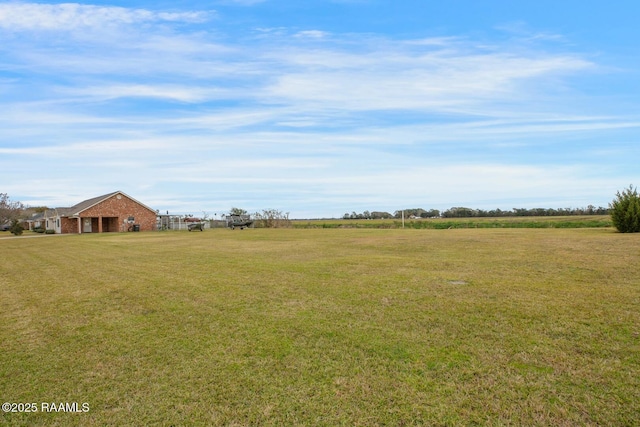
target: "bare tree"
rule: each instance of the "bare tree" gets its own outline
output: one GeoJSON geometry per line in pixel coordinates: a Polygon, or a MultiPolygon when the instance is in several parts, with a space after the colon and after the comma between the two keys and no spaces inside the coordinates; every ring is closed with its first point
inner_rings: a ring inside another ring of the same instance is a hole
{"type": "Polygon", "coordinates": [[[18,219],[22,214],[24,210],[24,206],[21,202],[15,201],[16,202],[11,201],[7,193],[0,193],[0,226],[18,219]]]}
{"type": "Polygon", "coordinates": [[[292,224],[289,219],[289,212],[284,213],[276,209],[266,209],[261,212],[256,212],[254,215],[255,221],[256,219],[258,227],[271,228],[277,228],[288,227],[292,224]]]}

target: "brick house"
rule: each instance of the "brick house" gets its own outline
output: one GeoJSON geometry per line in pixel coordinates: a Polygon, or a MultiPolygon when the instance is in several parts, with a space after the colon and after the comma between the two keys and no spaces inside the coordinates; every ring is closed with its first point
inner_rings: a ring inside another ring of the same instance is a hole
{"type": "Polygon", "coordinates": [[[91,233],[137,231],[150,231],[156,229],[157,217],[156,211],[120,191],[86,200],[68,208],[60,208],[50,209],[45,212],[45,229],[53,229],[57,233],[65,234],[72,233],[91,233]]]}

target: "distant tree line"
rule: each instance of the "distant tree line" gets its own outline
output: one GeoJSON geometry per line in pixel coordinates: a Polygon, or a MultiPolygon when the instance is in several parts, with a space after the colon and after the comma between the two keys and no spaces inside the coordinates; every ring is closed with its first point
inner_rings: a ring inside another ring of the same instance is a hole
{"type": "Polygon", "coordinates": [[[525,216],[566,216],[589,215],[605,215],[609,214],[609,209],[604,207],[597,207],[590,205],[585,208],[532,208],[528,209],[524,208],[514,208],[511,210],[504,210],[498,209],[492,210],[472,209],[464,207],[453,207],[443,212],[441,216],[444,218],[475,217],[502,217],[525,216]]]}
{"type": "Polygon", "coordinates": [[[609,215],[609,209],[604,207],[597,207],[590,205],[585,208],[532,208],[528,209],[524,208],[514,208],[511,210],[491,209],[493,210],[474,209],[465,207],[453,207],[442,212],[436,209],[425,210],[421,208],[417,208],[398,210],[391,214],[387,212],[367,211],[360,213],[353,212],[344,214],[342,219],[398,219],[402,217],[404,211],[404,218],[461,218],[484,217],[505,217],[528,216],[566,216],[589,215],[609,215]]]}
{"type": "Polygon", "coordinates": [[[361,213],[356,213],[355,211],[351,213],[346,213],[343,215],[343,219],[389,219],[394,216],[387,212],[381,212],[375,211],[371,212],[369,211],[365,211],[361,213]]]}
{"type": "MultiPolygon", "coordinates": [[[[392,214],[388,212],[374,211],[365,211],[361,213],[351,212],[353,213],[345,213],[342,218],[347,219],[397,219],[402,217],[402,210],[397,210],[392,214]]],[[[407,218],[414,217],[425,218],[440,217],[440,211],[436,209],[426,210],[419,208],[412,209],[404,209],[404,216],[407,218]]]]}

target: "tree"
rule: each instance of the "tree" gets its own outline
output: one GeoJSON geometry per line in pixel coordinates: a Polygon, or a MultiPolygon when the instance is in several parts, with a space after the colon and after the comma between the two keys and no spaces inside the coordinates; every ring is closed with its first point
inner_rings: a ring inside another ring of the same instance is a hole
{"type": "Polygon", "coordinates": [[[442,217],[447,218],[451,218],[474,217],[476,212],[472,209],[465,207],[452,207],[442,213],[442,217]]]}
{"type": "Polygon", "coordinates": [[[616,197],[610,204],[612,222],[618,231],[623,233],[634,232],[640,232],[640,197],[638,194],[637,189],[631,185],[621,193],[619,190],[616,194],[616,197]]]}
{"type": "Polygon", "coordinates": [[[0,193],[0,225],[6,224],[18,219],[22,213],[24,209],[24,205],[19,202],[12,202],[7,194],[8,193],[0,193]]]}
{"type": "Polygon", "coordinates": [[[436,209],[430,209],[430,210],[426,212],[423,214],[422,215],[423,218],[431,218],[440,217],[440,211],[436,209]]]}
{"type": "Polygon", "coordinates": [[[392,217],[392,215],[391,214],[387,212],[377,211],[372,211],[370,214],[372,219],[387,219],[392,217]]]}
{"type": "Polygon", "coordinates": [[[233,216],[234,215],[247,215],[247,211],[243,209],[234,207],[232,207],[230,211],[229,215],[233,216]]]}

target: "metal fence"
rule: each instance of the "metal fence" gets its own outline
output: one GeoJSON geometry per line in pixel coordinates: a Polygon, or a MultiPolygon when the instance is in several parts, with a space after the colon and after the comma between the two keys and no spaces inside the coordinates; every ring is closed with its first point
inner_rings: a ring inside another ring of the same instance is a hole
{"type": "Polygon", "coordinates": [[[158,219],[157,230],[188,230],[189,224],[201,223],[204,229],[219,228],[225,228],[227,225],[226,221],[222,220],[207,220],[198,222],[186,221],[178,217],[170,217],[164,216],[158,219]]]}

